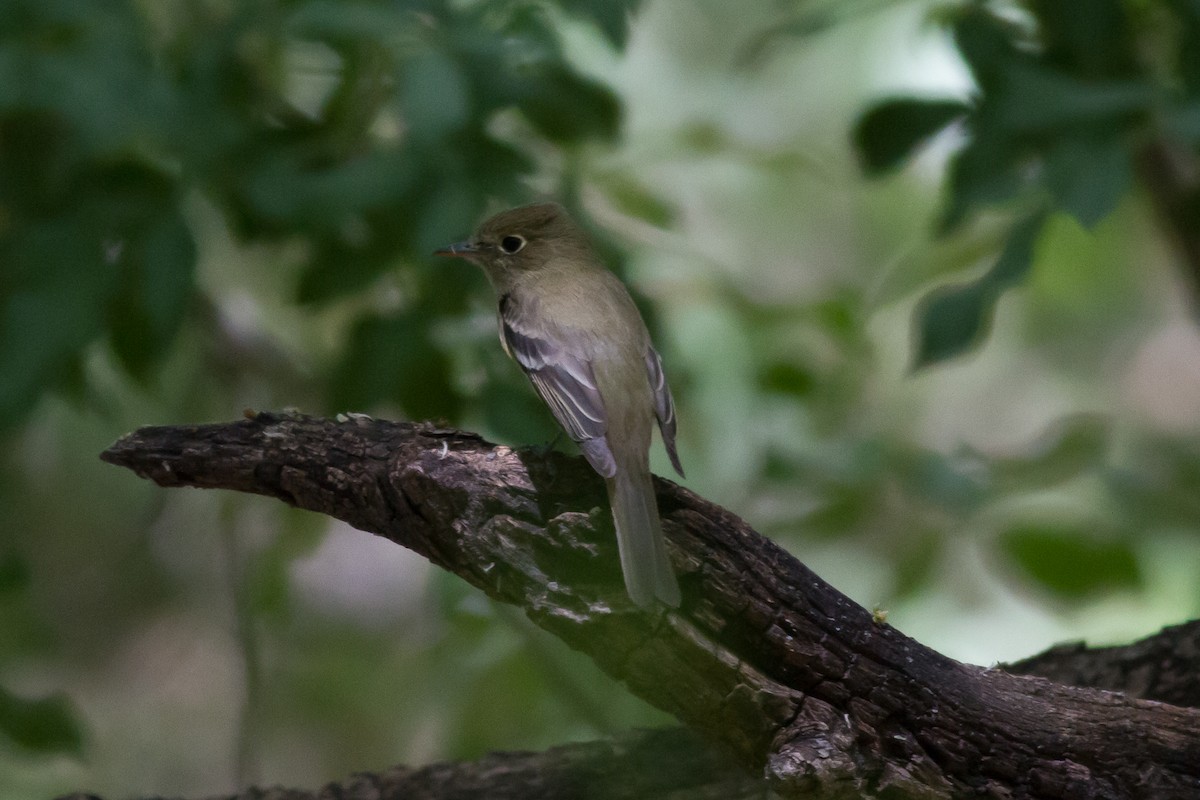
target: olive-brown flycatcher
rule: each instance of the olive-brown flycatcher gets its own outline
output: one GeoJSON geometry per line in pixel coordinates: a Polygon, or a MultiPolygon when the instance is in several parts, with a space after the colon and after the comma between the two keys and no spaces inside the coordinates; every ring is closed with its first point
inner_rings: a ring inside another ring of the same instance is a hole
{"type": "Polygon", "coordinates": [[[438,255],[462,257],[481,266],[498,295],[500,339],[505,350],[521,367],[556,419],[581,449],[588,462],[606,481],[627,592],[633,601],[644,608],[656,600],[673,608],[680,604],[680,591],[667,555],[647,457],[655,418],[673,467],[683,476],[675,446],[676,422],[672,396],[643,319],[622,282],[604,266],[582,230],[559,204],[537,203],[501,212],[483,222],[471,238],[436,251],[438,255]]]}

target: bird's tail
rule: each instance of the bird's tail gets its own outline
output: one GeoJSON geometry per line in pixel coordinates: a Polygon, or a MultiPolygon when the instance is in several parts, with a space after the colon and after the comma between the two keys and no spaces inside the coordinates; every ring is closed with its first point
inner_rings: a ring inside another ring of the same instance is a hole
{"type": "Polygon", "coordinates": [[[616,475],[607,482],[625,584],[630,598],[641,607],[650,607],[655,599],[669,607],[678,607],[680,603],[680,590],[667,554],[651,477],[648,470],[619,469],[616,475]]]}

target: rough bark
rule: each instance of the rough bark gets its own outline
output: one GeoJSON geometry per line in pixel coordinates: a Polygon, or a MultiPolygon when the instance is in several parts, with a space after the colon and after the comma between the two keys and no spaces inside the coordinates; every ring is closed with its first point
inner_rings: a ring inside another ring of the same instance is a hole
{"type": "Polygon", "coordinates": [[[296,506],[326,513],[407,546],[502,601],[519,606],[539,625],[590,657],[639,696],[665,710],[781,795],[823,797],[1200,798],[1200,711],[956,662],[904,636],[834,590],[802,564],[728,512],[667,481],[657,481],[659,506],[685,599],[678,613],[643,613],[625,599],[601,485],[581,459],[512,451],[463,432],[359,417],[343,421],[261,414],[233,424],[144,429],[117,442],[103,457],[165,486],[225,488],[273,496],[296,506]]]}
{"type": "Polygon", "coordinates": [[[1043,653],[1005,666],[1006,670],[1021,674],[1038,675],[1063,684],[1091,687],[1121,692],[1130,696],[1194,708],[1200,707],[1200,621],[1193,621],[1186,624],[1170,627],[1157,634],[1130,645],[1091,649],[1081,642],[1059,645],[1043,653]]]}

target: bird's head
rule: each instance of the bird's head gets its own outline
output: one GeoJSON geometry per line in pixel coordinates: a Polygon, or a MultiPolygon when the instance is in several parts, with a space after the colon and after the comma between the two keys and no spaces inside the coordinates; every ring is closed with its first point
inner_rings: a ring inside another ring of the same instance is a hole
{"type": "Polygon", "coordinates": [[[518,207],[501,212],[485,220],[470,238],[435,251],[435,255],[468,259],[482,267],[498,288],[522,273],[533,271],[556,263],[561,264],[564,258],[578,259],[580,254],[586,255],[590,250],[583,232],[561,205],[545,202],[518,207]]]}

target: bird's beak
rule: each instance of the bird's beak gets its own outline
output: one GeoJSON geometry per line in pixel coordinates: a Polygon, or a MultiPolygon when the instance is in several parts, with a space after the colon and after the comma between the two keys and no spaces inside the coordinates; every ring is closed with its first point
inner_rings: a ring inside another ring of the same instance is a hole
{"type": "Polygon", "coordinates": [[[470,258],[479,252],[479,246],[468,240],[457,242],[434,251],[434,255],[446,257],[453,257],[470,258]]]}

